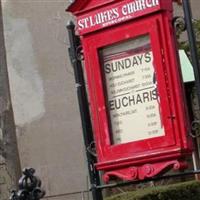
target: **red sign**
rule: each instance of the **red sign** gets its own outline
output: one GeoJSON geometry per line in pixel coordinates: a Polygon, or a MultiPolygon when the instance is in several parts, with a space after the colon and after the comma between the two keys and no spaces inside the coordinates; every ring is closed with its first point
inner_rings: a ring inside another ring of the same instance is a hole
{"type": "MultiPolygon", "coordinates": [[[[127,180],[142,179],[158,175],[167,169],[182,169],[186,167],[184,160],[187,155],[191,153],[191,142],[188,136],[188,119],[186,114],[184,96],[180,75],[175,43],[173,36],[172,17],[172,1],[160,0],[120,0],[114,1],[110,0],[101,4],[102,1],[96,1],[92,0],[87,4],[83,5],[83,11],[76,9],[77,19],[77,27],[81,36],[84,53],[84,61],[87,79],[94,136],[96,145],[97,155],[96,169],[104,172],[103,178],[107,183],[113,176],[127,180]]],[[[74,6],[81,6],[78,3],[74,6]]]]}
{"type": "Polygon", "coordinates": [[[124,1],[121,3],[115,6],[110,6],[102,9],[97,12],[88,13],[83,15],[79,16],[77,20],[78,26],[78,31],[82,34],[100,29],[100,28],[105,27],[123,22],[147,14],[154,12],[160,9],[160,1],[158,0],[140,0],[132,1],[134,0],[130,0],[128,1],[124,1]]]}

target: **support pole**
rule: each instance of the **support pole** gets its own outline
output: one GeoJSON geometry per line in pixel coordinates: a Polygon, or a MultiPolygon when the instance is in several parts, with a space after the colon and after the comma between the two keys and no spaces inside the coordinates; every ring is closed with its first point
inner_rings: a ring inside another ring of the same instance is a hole
{"type": "Polygon", "coordinates": [[[183,2],[183,7],[185,20],[187,31],[189,41],[189,45],[190,49],[192,63],[194,71],[195,80],[195,84],[197,89],[198,101],[200,106],[200,73],[199,62],[198,55],[197,51],[196,40],[193,27],[192,20],[192,14],[191,10],[190,1],[188,0],[182,0],[183,2]]]}
{"type": "Polygon", "coordinates": [[[101,190],[96,188],[96,185],[100,185],[100,180],[98,172],[95,170],[94,163],[96,163],[96,158],[87,150],[93,141],[93,137],[91,121],[89,108],[84,78],[81,60],[80,61],[77,57],[78,49],[80,45],[80,41],[79,37],[75,35],[75,26],[73,22],[70,22],[68,26],[67,26],[69,37],[70,42],[70,46],[69,50],[71,61],[73,66],[76,85],[79,107],[81,118],[83,132],[83,136],[86,152],[88,168],[90,179],[93,200],[101,200],[103,199],[101,190]]]}
{"type": "MultiPolygon", "coordinates": [[[[195,85],[197,92],[198,104],[200,107],[200,72],[198,54],[196,43],[196,40],[193,27],[192,18],[192,14],[191,10],[190,1],[188,0],[182,0],[184,13],[185,21],[187,32],[189,43],[191,58],[193,68],[194,72],[195,80],[195,85]]],[[[193,158],[194,168],[196,171],[199,167],[199,146],[199,140],[200,139],[196,138],[196,142],[197,150],[196,155],[193,154],[193,158]]],[[[200,177],[196,175],[196,179],[199,179],[200,177]]]]}

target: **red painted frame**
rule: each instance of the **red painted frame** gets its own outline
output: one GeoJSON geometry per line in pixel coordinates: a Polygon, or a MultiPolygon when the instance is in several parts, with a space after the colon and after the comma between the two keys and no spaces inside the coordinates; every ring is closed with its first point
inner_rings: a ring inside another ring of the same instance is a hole
{"type": "MultiPolygon", "coordinates": [[[[92,118],[96,144],[98,159],[96,166],[98,170],[112,171],[118,169],[125,168],[129,166],[135,166],[164,161],[168,162],[181,159],[192,150],[187,137],[188,129],[187,118],[184,106],[184,98],[180,77],[174,42],[172,38],[172,27],[168,25],[169,16],[166,12],[153,14],[147,18],[142,18],[134,22],[129,22],[120,26],[117,26],[85,36],[83,42],[83,46],[85,54],[85,64],[90,98],[92,118]],[[109,122],[105,99],[106,99],[104,90],[101,66],[100,64],[98,51],[103,47],[129,39],[137,37],[148,33],[150,36],[152,51],[153,51],[154,63],[158,81],[158,89],[160,97],[163,121],[164,121],[165,132],[165,136],[123,144],[113,145],[111,143],[109,130],[109,122]]],[[[110,175],[116,175],[114,172],[110,175]]]]}
{"type": "MultiPolygon", "coordinates": [[[[88,86],[88,91],[90,102],[92,122],[97,152],[97,160],[96,169],[104,171],[104,180],[107,181],[113,176],[128,180],[141,179],[157,175],[169,168],[180,169],[186,167],[184,159],[192,150],[192,144],[191,139],[188,135],[189,131],[189,125],[185,105],[185,100],[182,83],[176,45],[172,24],[172,0],[158,0],[159,4],[157,6],[131,13],[128,18],[123,21],[118,21],[105,26],[101,23],[94,24],[82,29],[77,24],[77,34],[80,35],[84,53],[86,74],[88,86]],[[162,119],[165,129],[165,136],[122,144],[112,145],[110,137],[109,117],[106,102],[106,94],[100,60],[99,50],[104,47],[138,37],[147,34],[150,36],[151,45],[158,84],[157,85],[160,98],[160,102],[162,113],[162,119]]],[[[79,20],[87,18],[87,20],[99,13],[107,12],[113,8],[120,9],[123,5],[134,2],[134,0],[107,0],[103,1],[99,0],[77,0],[67,9],[76,15],[78,24],[79,20]]],[[[123,17],[120,12],[118,18],[123,17]]]]}

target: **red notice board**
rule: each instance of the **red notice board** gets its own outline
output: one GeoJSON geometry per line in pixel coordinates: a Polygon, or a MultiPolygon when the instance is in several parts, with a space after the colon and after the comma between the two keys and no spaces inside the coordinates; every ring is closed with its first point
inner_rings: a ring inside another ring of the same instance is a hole
{"type": "Polygon", "coordinates": [[[188,152],[187,129],[187,122],[184,107],[184,99],[180,85],[179,74],[176,65],[176,61],[171,55],[168,48],[174,48],[172,44],[167,44],[167,31],[164,22],[165,18],[160,14],[148,18],[148,20],[143,19],[133,24],[131,23],[108,29],[85,38],[83,45],[86,53],[85,65],[87,73],[91,101],[92,117],[98,155],[97,169],[109,171],[105,177],[106,180],[111,176],[120,176],[126,179],[132,179],[130,173],[142,179],[147,175],[132,171],[138,171],[140,165],[144,166],[148,168],[146,164],[158,162],[162,163],[158,165],[148,165],[155,174],[155,170],[161,170],[169,165],[178,165],[181,163],[177,159],[181,158],[182,151],[188,152]],[[121,166],[128,166],[127,172],[121,172],[121,166]],[[111,171],[116,168],[120,170],[111,171]],[[130,172],[130,165],[133,166],[130,172]]]}
{"type": "Polygon", "coordinates": [[[127,180],[142,179],[155,176],[169,169],[182,169],[186,167],[185,158],[192,150],[191,140],[188,136],[189,129],[188,124],[188,120],[185,107],[185,101],[179,69],[179,65],[172,24],[172,1],[160,0],[109,0],[105,1],[97,0],[82,1],[78,0],[68,9],[77,16],[77,32],[80,36],[84,54],[84,64],[88,86],[88,91],[90,103],[93,130],[97,153],[97,162],[95,166],[97,170],[103,171],[103,177],[105,182],[109,181],[112,177],[116,177],[127,180]]]}

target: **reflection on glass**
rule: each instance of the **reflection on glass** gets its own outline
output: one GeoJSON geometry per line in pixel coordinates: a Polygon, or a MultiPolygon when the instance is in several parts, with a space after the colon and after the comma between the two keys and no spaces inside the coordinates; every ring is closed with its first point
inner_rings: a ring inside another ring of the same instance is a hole
{"type": "Polygon", "coordinates": [[[164,129],[162,124],[159,97],[157,90],[157,85],[156,76],[153,64],[153,56],[151,48],[149,36],[145,35],[132,40],[106,47],[100,50],[102,64],[107,94],[107,104],[110,120],[112,139],[113,144],[118,144],[125,143],[158,137],[164,135],[164,129]]]}

